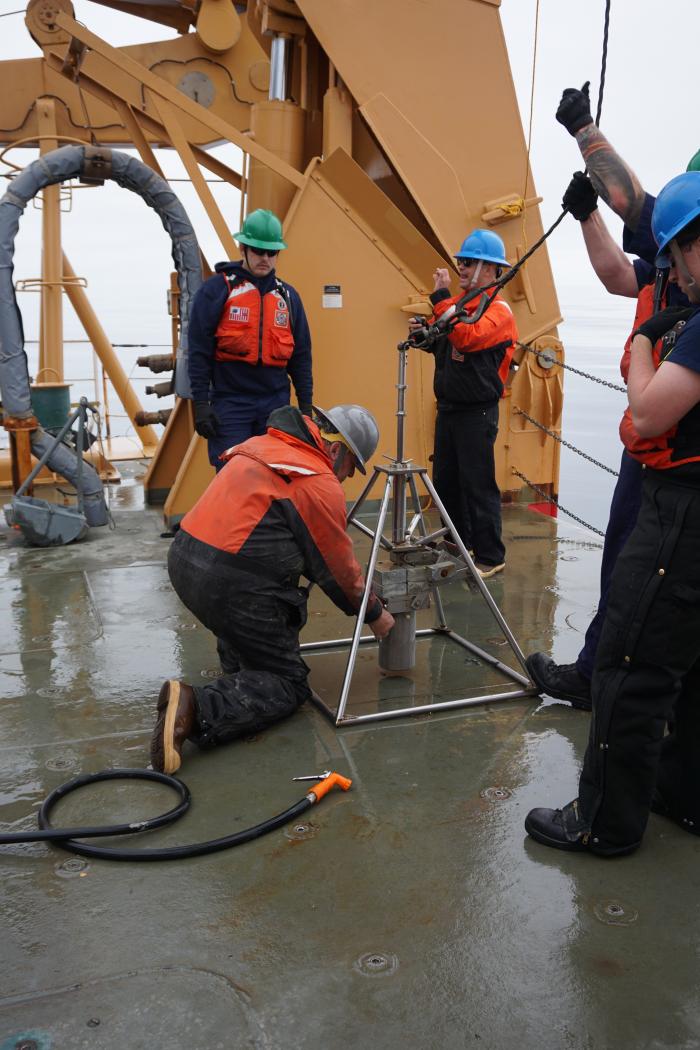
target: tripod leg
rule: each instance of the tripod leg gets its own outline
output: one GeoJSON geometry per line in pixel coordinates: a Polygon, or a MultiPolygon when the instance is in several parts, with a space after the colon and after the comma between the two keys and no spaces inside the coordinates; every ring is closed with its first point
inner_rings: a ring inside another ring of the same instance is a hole
{"type": "MultiPolygon", "coordinates": [[[[376,480],[379,476],[380,472],[375,468],[371,477],[363,489],[360,495],[347,513],[347,525],[352,525],[359,531],[370,538],[374,541],[375,532],[363,523],[355,519],[355,515],[371,490],[376,480]]],[[[383,549],[390,551],[392,547],[391,543],[382,536],[379,542],[383,549]]]]}
{"type": "Polygon", "coordinates": [[[358,613],[342,685],[336,716],[336,725],[340,724],[343,719],[349,692],[366,611],[381,540],[390,501],[394,480],[392,476],[388,474],[378,517],[366,573],[365,588],[358,613]]]}
{"type": "MultiPolygon", "coordinates": [[[[426,528],[414,474],[411,474],[409,480],[415,512],[418,518],[418,526],[421,536],[425,536],[429,533],[426,528]]],[[[439,589],[435,584],[431,589],[437,615],[437,628],[444,629],[447,625],[444,609],[439,589]]]]}
{"type": "Polygon", "coordinates": [[[443,520],[450,528],[461,554],[470,570],[475,581],[495,618],[522,666],[527,672],[525,657],[509,627],[483,581],[466,547],[460,537],[446,511],[433,484],[425,471],[420,471],[421,477],[443,520]]]}
{"type": "Polygon", "coordinates": [[[379,475],[379,471],[375,468],[371,476],[365,485],[360,494],[347,512],[347,524],[353,523],[353,518],[355,514],[360,508],[370,491],[379,475]]]}

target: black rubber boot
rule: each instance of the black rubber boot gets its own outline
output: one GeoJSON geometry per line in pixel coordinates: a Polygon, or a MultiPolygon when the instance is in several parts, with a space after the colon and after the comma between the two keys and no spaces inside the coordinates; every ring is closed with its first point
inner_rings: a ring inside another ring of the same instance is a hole
{"type": "Polygon", "coordinates": [[[526,666],[531,677],[540,692],[569,703],[576,709],[590,711],[592,706],[591,695],[591,683],[577,669],[576,664],[558,665],[545,653],[537,652],[526,658],[526,666]]]}

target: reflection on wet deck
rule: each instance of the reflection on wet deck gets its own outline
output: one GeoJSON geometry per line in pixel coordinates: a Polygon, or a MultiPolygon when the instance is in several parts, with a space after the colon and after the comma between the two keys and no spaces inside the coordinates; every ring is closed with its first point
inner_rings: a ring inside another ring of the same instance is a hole
{"type": "MultiPolygon", "coordinates": [[[[0,1047],[62,1048],[338,1048],[623,1048],[700,1047],[697,970],[700,927],[694,902],[699,841],[654,815],[640,852],[617,862],[554,852],[526,840],[522,820],[532,805],[564,803],[573,797],[590,718],[559,703],[521,697],[518,701],[336,729],[313,706],[253,739],[205,754],[188,749],[181,773],[195,795],[191,811],[177,826],[150,833],[148,845],[204,840],[256,822],[287,807],[303,793],[290,778],[332,768],[354,779],[351,792],[329,796],[304,822],[227,853],[166,865],[132,865],[83,860],[41,843],[1,849],[0,1047]]],[[[2,632],[0,636],[0,822],[7,831],[32,827],[38,805],[50,790],[79,772],[145,764],[157,688],[168,675],[197,682],[217,671],[214,643],[179,603],[168,585],[159,512],[141,508],[138,485],[126,485],[112,494],[117,529],[94,531],[87,542],[67,550],[27,551],[7,529],[0,530],[2,632]]],[[[585,533],[516,505],[504,508],[508,569],[488,585],[524,652],[543,647],[564,662],[575,657],[595,602],[600,549],[585,533]]],[[[350,711],[370,710],[492,688],[498,675],[440,637],[419,642],[416,670],[396,677],[378,674],[372,647],[360,651],[350,711]]],[[[137,784],[97,785],[62,802],[54,818],[70,823],[140,818],[171,804],[164,789],[137,784]]],[[[503,642],[483,601],[457,582],[442,593],[453,628],[500,658],[503,642]]],[[[305,638],[347,637],[351,623],[315,592],[305,638]]],[[[314,687],[332,695],[343,674],[344,653],[309,657],[314,687]]]]}

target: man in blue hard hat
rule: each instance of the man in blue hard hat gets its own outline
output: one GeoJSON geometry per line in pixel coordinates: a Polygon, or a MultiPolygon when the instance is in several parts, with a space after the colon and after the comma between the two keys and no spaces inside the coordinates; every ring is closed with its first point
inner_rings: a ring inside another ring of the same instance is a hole
{"type": "Polygon", "coordinates": [[[310,331],[301,299],[295,288],[278,278],[275,269],[279,252],[287,247],[279,219],[271,212],[260,208],[249,215],[235,237],[241,247],[242,261],[217,263],[214,275],[202,284],[193,301],[189,327],[189,372],[197,433],[207,439],[210,463],[218,470],[223,466],[222,455],[231,446],[264,433],[270,412],[290,403],[290,379],[294,386],[301,413],[310,417],[313,391],[310,331]]]}
{"type": "MultiPolygon", "coordinates": [[[[591,112],[587,83],[580,89],[567,87],[560,101],[555,117],[576,140],[589,173],[576,172],[564,196],[563,205],[580,222],[589,257],[599,278],[611,294],[638,297],[634,328],[668,305],[687,306],[688,300],[677,284],[674,266],[657,266],[657,247],[651,224],[655,198],[646,192],[636,174],[619,155],[594,122],[591,112]],[[615,243],[598,211],[598,194],[624,222],[622,249],[615,243]],[[625,253],[638,256],[633,262],[625,253]]],[[[541,692],[570,703],[574,708],[591,710],[591,682],[613,568],[635,524],[641,500],[643,467],[624,448],[610,510],[603,551],[598,609],[586,632],[584,644],[573,664],[557,664],[547,653],[535,652],[527,658],[528,671],[541,692]]],[[[626,344],[621,364],[622,377],[627,381],[631,342],[631,335],[626,344]]],[[[688,163],[688,172],[700,169],[699,150],[688,163]]]]}
{"type": "MultiPolygon", "coordinates": [[[[499,407],[518,335],[511,309],[498,293],[475,324],[458,323],[428,350],[435,356],[434,391],[437,402],[437,413],[433,462],[433,480],[438,493],[465,546],[472,551],[477,569],[483,578],[490,578],[505,568],[505,550],[501,533],[501,498],[496,479],[494,448],[498,431],[499,407]]],[[[434,288],[430,298],[434,308],[433,320],[448,318],[465,294],[479,288],[491,288],[507,263],[504,242],[491,230],[476,229],[465,238],[455,256],[460,292],[456,297],[450,294],[450,275],[447,268],[438,268],[434,273],[434,288]]],[[[481,298],[477,295],[463,307],[467,314],[474,314],[481,298]]],[[[409,328],[415,332],[421,325],[412,321],[409,328]]]]}
{"type": "Polygon", "coordinates": [[[651,810],[663,815],[691,834],[700,835],[700,560],[697,555],[700,538],[700,208],[700,171],[679,175],[663,188],[653,208],[652,227],[661,257],[674,263],[679,283],[692,306],[668,308],[645,321],[634,333],[628,386],[629,404],[620,432],[628,452],[644,466],[642,500],[637,522],[614,568],[593,680],[593,718],[577,798],[561,809],[536,808],[529,813],[524,826],[531,837],[545,845],[566,851],[587,851],[608,857],[632,852],[640,844],[651,810]]]}

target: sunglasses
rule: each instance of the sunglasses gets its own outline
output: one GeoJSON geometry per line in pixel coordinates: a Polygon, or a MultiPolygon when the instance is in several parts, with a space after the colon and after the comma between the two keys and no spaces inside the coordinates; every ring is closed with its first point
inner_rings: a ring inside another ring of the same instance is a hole
{"type": "Polygon", "coordinates": [[[266,257],[275,258],[279,254],[279,250],[273,250],[259,249],[249,246],[248,249],[253,255],[260,257],[266,257]]]}
{"type": "Polygon", "coordinates": [[[468,267],[472,265],[476,265],[480,260],[472,258],[461,258],[458,257],[454,259],[457,267],[463,266],[464,267],[468,267]]]}

